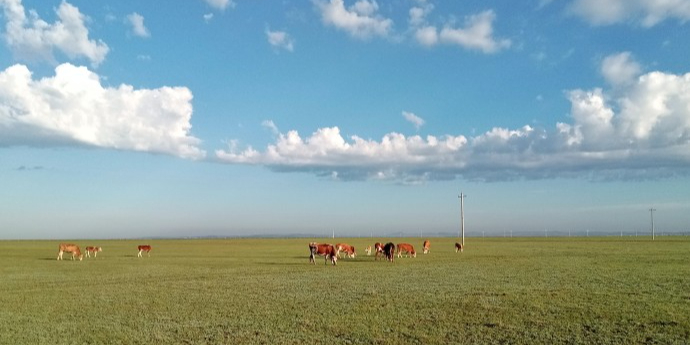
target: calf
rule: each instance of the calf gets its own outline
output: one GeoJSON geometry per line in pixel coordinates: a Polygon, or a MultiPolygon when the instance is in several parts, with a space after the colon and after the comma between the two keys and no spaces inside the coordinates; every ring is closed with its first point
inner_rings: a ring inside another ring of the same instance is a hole
{"type": "Polygon", "coordinates": [[[367,256],[371,255],[372,248],[371,246],[367,246],[365,249],[365,251],[367,255],[367,256]]]}
{"type": "Polygon", "coordinates": [[[76,255],[81,262],[83,259],[83,255],[78,245],[61,243],[59,246],[59,250],[57,260],[62,260],[63,254],[64,252],[71,253],[72,257],[73,261],[76,255]]]}
{"type": "Polygon", "coordinates": [[[383,253],[388,260],[388,261],[393,262],[394,260],[395,246],[396,245],[391,242],[390,242],[383,246],[383,253]]]}
{"type": "Polygon", "coordinates": [[[150,257],[150,252],[152,249],[153,248],[149,245],[139,245],[138,248],[138,257],[142,257],[142,252],[146,252],[149,257],[150,257]]]}
{"type": "Polygon", "coordinates": [[[97,253],[102,251],[102,249],[103,248],[99,247],[88,246],[87,248],[86,246],[86,251],[87,257],[90,257],[91,252],[92,253],[94,254],[94,258],[97,257],[97,253]]]}
{"type": "Polygon", "coordinates": [[[455,243],[455,252],[457,253],[458,251],[463,252],[463,245],[459,243],[455,243]]]}
{"type": "Polygon", "coordinates": [[[340,253],[342,252],[346,255],[351,258],[355,258],[355,249],[354,247],[344,243],[340,243],[336,244],[337,255],[340,259],[340,253]]]}
{"type": "Polygon", "coordinates": [[[315,255],[325,256],[325,263],[327,266],[329,257],[333,265],[337,265],[337,256],[338,252],[335,246],[328,244],[319,244],[315,242],[309,243],[310,255],[310,262],[315,264],[315,255]]]}
{"type": "Polygon", "coordinates": [[[425,240],[423,243],[423,254],[427,254],[429,252],[430,246],[430,242],[429,240],[425,240]]]}
{"type": "Polygon", "coordinates": [[[399,258],[403,256],[401,255],[404,253],[412,257],[416,257],[416,253],[413,246],[411,244],[405,243],[401,243],[397,245],[397,255],[399,258]]]}

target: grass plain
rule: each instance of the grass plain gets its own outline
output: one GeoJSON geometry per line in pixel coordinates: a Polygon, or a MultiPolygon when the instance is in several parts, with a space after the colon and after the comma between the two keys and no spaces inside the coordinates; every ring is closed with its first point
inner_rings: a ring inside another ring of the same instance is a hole
{"type": "MultiPolygon", "coordinates": [[[[647,238],[618,238],[468,238],[465,253],[454,253],[454,238],[431,238],[431,252],[414,258],[396,258],[394,262],[377,261],[364,253],[364,247],[385,239],[353,238],[335,239],[355,246],[359,255],[354,259],[340,259],[337,266],[325,265],[322,257],[315,266],[308,263],[308,241],[333,242],[325,239],[75,240],[83,248],[89,245],[104,247],[98,258],[86,258],[82,261],[56,261],[58,241],[0,241],[0,344],[481,344],[690,344],[690,240],[686,237],[666,237],[653,241],[647,238]],[[151,257],[137,258],[137,244],[152,244],[151,257]]],[[[420,253],[422,238],[395,238],[390,242],[411,242],[420,253]]]]}

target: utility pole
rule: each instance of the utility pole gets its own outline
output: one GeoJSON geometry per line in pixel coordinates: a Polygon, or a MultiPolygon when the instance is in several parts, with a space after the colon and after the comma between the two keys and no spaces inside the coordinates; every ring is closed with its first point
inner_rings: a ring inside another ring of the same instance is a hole
{"type": "Polygon", "coordinates": [[[654,221],[653,212],[657,210],[653,208],[650,208],[649,210],[650,212],[651,218],[652,236],[653,241],[655,238],[655,232],[654,221]]]}
{"type": "Polygon", "coordinates": [[[464,221],[464,198],[468,195],[464,195],[461,191],[461,193],[458,197],[460,198],[461,204],[461,244],[463,248],[465,245],[465,240],[464,221]]]}

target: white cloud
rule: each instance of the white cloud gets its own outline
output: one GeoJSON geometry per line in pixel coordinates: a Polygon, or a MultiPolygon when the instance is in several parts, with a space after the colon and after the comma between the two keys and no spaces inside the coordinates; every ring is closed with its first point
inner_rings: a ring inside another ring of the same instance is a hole
{"type": "Polygon", "coordinates": [[[261,124],[262,126],[267,128],[275,135],[279,135],[280,133],[279,129],[278,128],[272,120],[263,120],[261,124]]]}
{"type": "Polygon", "coordinates": [[[485,53],[494,53],[511,46],[511,41],[507,39],[499,39],[493,37],[493,23],[496,17],[495,13],[491,10],[489,10],[469,16],[465,19],[465,26],[461,28],[455,28],[453,23],[447,23],[440,29],[427,23],[426,18],[433,9],[433,5],[424,2],[423,7],[413,7],[410,11],[410,17],[409,21],[416,41],[420,44],[429,47],[442,43],[461,46],[466,49],[479,50],[485,53]]]}
{"type": "Polygon", "coordinates": [[[444,26],[439,35],[441,42],[449,44],[455,44],[463,47],[467,49],[479,50],[485,53],[494,53],[500,50],[510,47],[511,41],[507,39],[497,39],[493,37],[493,22],[497,16],[491,9],[478,14],[472,15],[466,18],[465,27],[461,28],[454,28],[449,25],[444,26]]]}
{"type": "Polygon", "coordinates": [[[35,11],[29,11],[28,18],[20,0],[2,0],[0,4],[3,8],[5,17],[7,21],[4,36],[5,41],[16,56],[23,59],[33,59],[54,60],[53,50],[59,50],[71,59],[82,57],[89,59],[94,66],[99,65],[105,58],[109,50],[108,46],[104,42],[91,40],[87,37],[89,33],[84,23],[87,18],[75,7],[64,0],[56,10],[58,19],[54,24],[50,24],[39,18],[35,11]]]}
{"type": "Polygon", "coordinates": [[[625,52],[616,54],[605,57],[601,66],[601,72],[604,77],[610,84],[615,86],[626,85],[634,82],[635,78],[639,76],[641,72],[641,66],[634,60],[629,52],[625,52]]]}
{"type": "Polygon", "coordinates": [[[291,52],[294,50],[294,41],[289,34],[283,31],[271,31],[268,29],[266,29],[266,33],[269,44],[274,47],[284,49],[291,52]]]}
{"type": "Polygon", "coordinates": [[[55,68],[55,76],[34,80],[31,71],[24,65],[13,65],[0,73],[0,146],[12,146],[23,145],[34,146],[79,145],[167,154],[194,159],[204,158],[205,152],[198,147],[200,140],[190,135],[192,108],[192,93],[186,87],[163,87],[156,89],[135,89],[129,85],[121,85],[115,88],[102,86],[98,75],[84,67],[79,67],[68,64],[62,64],[55,68]]]}
{"type": "Polygon", "coordinates": [[[414,113],[404,111],[403,110],[402,115],[405,119],[407,121],[413,124],[418,131],[425,123],[425,120],[415,115],[414,113]]]}
{"type": "Polygon", "coordinates": [[[632,22],[640,24],[645,27],[651,27],[667,19],[676,19],[682,22],[690,21],[690,3],[686,0],[612,0],[605,1],[590,0],[576,0],[569,6],[569,11],[574,14],[581,17],[593,25],[609,25],[624,22],[632,22]]]}
{"type": "Polygon", "coordinates": [[[421,28],[416,29],[415,34],[415,38],[417,42],[425,46],[433,46],[437,44],[439,40],[437,30],[435,27],[431,26],[419,27],[421,28]]]}
{"type": "Polygon", "coordinates": [[[231,0],[204,0],[207,4],[216,9],[219,10],[223,11],[229,7],[233,8],[237,5],[231,0]]]}
{"type": "Polygon", "coordinates": [[[211,21],[213,19],[214,15],[213,13],[206,13],[208,14],[204,14],[203,17],[204,21],[207,23],[211,21]]]}
{"type": "Polygon", "coordinates": [[[435,7],[431,4],[425,2],[421,2],[419,7],[412,7],[409,11],[409,22],[411,26],[416,27],[420,26],[426,23],[426,18],[433,9],[435,7]]]}
{"type": "Polygon", "coordinates": [[[295,130],[281,135],[262,152],[251,148],[240,150],[238,144],[215,153],[219,160],[234,164],[263,165],[277,171],[308,171],[324,177],[337,176],[339,180],[356,179],[386,179],[406,183],[431,179],[451,179],[502,180],[520,178],[578,177],[592,179],[634,179],[690,174],[690,73],[683,75],[652,72],[640,76],[614,93],[599,88],[588,90],[576,89],[568,92],[567,96],[571,103],[571,123],[559,123],[552,129],[535,128],[528,125],[515,129],[496,127],[482,134],[466,137],[462,135],[428,136],[407,136],[397,133],[386,134],[379,140],[364,139],[355,135],[344,137],[338,127],[321,128],[307,137],[301,137],[295,130]]]}
{"type": "Polygon", "coordinates": [[[330,2],[325,2],[321,0],[312,0],[320,11],[322,16],[322,20],[324,24],[333,26],[348,33],[355,38],[364,39],[368,39],[374,36],[388,37],[392,29],[393,21],[377,14],[378,9],[378,5],[376,1],[360,0],[348,8],[345,8],[344,0],[330,0],[330,2]]]}
{"type": "Polygon", "coordinates": [[[144,26],[144,17],[139,14],[135,12],[126,16],[126,21],[131,25],[133,33],[137,36],[142,37],[150,37],[150,33],[148,29],[144,26]]]}

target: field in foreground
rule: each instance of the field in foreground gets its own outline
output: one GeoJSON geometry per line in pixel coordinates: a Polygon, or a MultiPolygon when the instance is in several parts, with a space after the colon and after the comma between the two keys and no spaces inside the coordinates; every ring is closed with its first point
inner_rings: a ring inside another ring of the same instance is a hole
{"type": "MultiPolygon", "coordinates": [[[[308,239],[153,240],[149,241],[111,240],[73,241],[81,246],[96,245],[105,248],[96,259],[56,261],[58,241],[0,241],[0,344],[404,344],[509,343],[628,344],[633,343],[690,344],[690,242],[686,236],[653,241],[634,238],[470,239],[464,254],[453,252],[454,239],[431,238],[431,253],[417,257],[396,259],[394,263],[376,261],[362,250],[377,239],[339,239],[357,247],[357,259],[341,259],[336,267],[324,265],[323,257],[314,265],[308,264],[308,239]],[[136,245],[152,244],[151,257],[137,258],[136,245]]],[[[391,239],[395,242],[410,242],[421,252],[421,239],[391,239]]]]}

